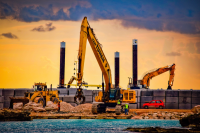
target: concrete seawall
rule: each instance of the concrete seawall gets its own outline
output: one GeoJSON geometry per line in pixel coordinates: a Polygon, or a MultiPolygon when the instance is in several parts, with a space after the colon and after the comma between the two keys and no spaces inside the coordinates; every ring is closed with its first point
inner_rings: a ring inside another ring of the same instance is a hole
{"type": "MultiPolygon", "coordinates": [[[[130,109],[140,109],[145,102],[148,102],[152,100],[162,100],[165,104],[165,108],[168,109],[191,109],[195,106],[200,104],[200,90],[149,90],[137,89],[136,92],[136,103],[134,104],[130,104],[130,109]]],[[[10,106],[10,98],[8,97],[23,97],[25,92],[33,92],[33,89],[24,88],[20,88],[16,89],[12,88],[6,89],[0,88],[0,109],[5,108],[9,108],[10,106]]],[[[74,96],[76,92],[76,88],[71,88],[65,89],[67,88],[62,88],[56,89],[58,88],[53,88],[53,90],[57,90],[60,92],[59,95],[59,99],[66,102],[71,103],[72,107],[77,105],[73,102],[74,100],[74,96]]],[[[97,96],[100,90],[83,90],[84,94],[86,98],[86,103],[90,103],[94,102],[95,96],[97,96]]]]}

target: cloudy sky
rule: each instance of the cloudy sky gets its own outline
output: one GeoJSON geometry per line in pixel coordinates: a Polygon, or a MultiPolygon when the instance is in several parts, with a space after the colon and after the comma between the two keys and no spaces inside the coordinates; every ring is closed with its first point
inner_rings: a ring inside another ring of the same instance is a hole
{"type": "MultiPolygon", "coordinates": [[[[200,89],[200,13],[200,0],[177,0],[173,1],[155,0],[151,1],[147,0],[101,0],[97,1],[87,0],[36,0],[32,1],[24,0],[0,0],[0,88],[30,88],[34,82],[47,82],[47,85],[53,84],[53,87],[57,87],[59,80],[60,41],[66,41],[66,47],[65,82],[66,84],[74,73],[74,63],[77,59],[79,43],[80,28],[83,17],[86,16],[99,41],[103,46],[104,53],[111,67],[113,84],[114,82],[114,52],[120,52],[120,86],[127,89],[128,77],[132,77],[132,39],[138,39],[138,79],[141,79],[143,75],[153,69],[176,63],[174,84],[173,89],[200,89]]],[[[90,84],[101,84],[101,71],[96,60],[89,43],[87,43],[86,57],[84,71],[84,80],[90,84]]],[[[161,88],[166,89],[168,84],[169,76],[169,71],[152,79],[150,83],[150,88],[153,89],[161,88]]]]}

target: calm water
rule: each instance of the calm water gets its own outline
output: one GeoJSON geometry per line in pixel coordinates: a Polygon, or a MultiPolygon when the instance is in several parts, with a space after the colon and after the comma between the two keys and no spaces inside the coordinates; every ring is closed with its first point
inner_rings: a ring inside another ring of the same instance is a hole
{"type": "MultiPolygon", "coordinates": [[[[18,132],[22,133],[27,132],[53,132],[51,133],[58,132],[63,132],[78,133],[76,132],[83,133],[90,133],[103,132],[101,133],[108,132],[106,133],[115,132],[122,132],[122,130],[128,127],[152,127],[150,126],[157,127],[155,126],[164,127],[181,127],[178,120],[105,120],[107,119],[100,120],[96,120],[88,119],[90,120],[72,119],[74,120],[68,119],[35,119],[35,120],[27,122],[0,122],[0,132],[18,132]]],[[[124,130],[123,132],[126,133],[124,130]]]]}

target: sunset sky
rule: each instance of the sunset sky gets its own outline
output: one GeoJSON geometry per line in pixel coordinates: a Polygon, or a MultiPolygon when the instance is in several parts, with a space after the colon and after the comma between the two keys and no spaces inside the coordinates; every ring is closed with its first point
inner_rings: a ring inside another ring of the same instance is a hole
{"type": "MultiPolygon", "coordinates": [[[[66,42],[65,73],[65,84],[69,81],[74,72],[74,63],[77,59],[79,44],[80,28],[83,17],[87,16],[90,25],[93,29],[99,41],[103,46],[104,53],[110,65],[112,74],[112,80],[114,84],[114,52],[120,52],[120,86],[127,89],[128,81],[128,77],[132,77],[132,39],[138,39],[138,79],[141,79],[144,74],[150,70],[175,63],[176,67],[173,89],[200,89],[200,0],[166,0],[155,0],[151,1],[147,0],[63,0],[36,0],[32,1],[26,0],[0,0],[0,88],[31,88],[34,82],[46,82],[49,88],[51,83],[55,89],[59,83],[60,44],[61,40],[66,42]]],[[[87,41],[87,46],[84,70],[84,80],[90,84],[101,84],[101,71],[93,52],[87,41]]],[[[166,89],[168,85],[169,75],[169,71],[150,80],[150,89],[156,89],[161,88],[166,89]]]]}

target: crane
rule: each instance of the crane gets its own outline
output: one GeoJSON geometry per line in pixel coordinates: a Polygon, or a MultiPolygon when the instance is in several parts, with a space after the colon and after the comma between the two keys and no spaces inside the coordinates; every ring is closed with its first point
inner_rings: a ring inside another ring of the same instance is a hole
{"type": "Polygon", "coordinates": [[[150,79],[152,79],[152,78],[161,74],[167,71],[170,71],[170,74],[168,84],[168,88],[166,88],[171,90],[173,85],[174,77],[175,73],[174,75],[175,68],[175,64],[173,64],[171,65],[159,68],[151,72],[146,73],[142,80],[141,81],[141,85],[145,87],[145,88],[149,88],[150,84],[150,79]]]}

